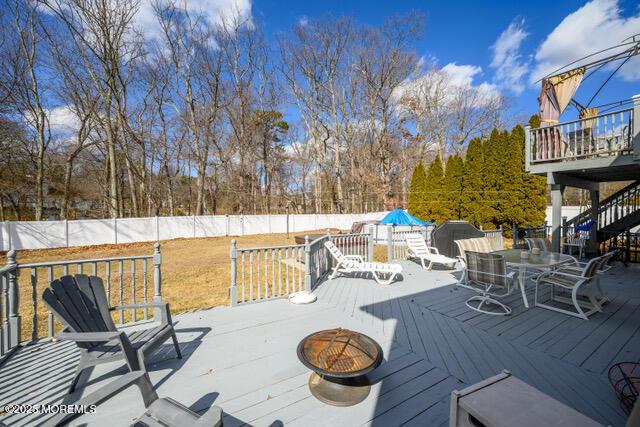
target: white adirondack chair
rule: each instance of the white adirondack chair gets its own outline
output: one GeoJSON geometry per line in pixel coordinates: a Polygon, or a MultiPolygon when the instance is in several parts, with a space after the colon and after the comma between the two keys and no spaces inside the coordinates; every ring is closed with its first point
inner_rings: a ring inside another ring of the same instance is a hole
{"type": "Polygon", "coordinates": [[[434,264],[440,264],[454,268],[457,261],[457,259],[451,258],[444,255],[440,254],[437,248],[427,246],[427,245],[422,235],[415,233],[409,233],[404,236],[408,247],[408,256],[420,259],[423,268],[427,270],[431,270],[434,264]]]}
{"type": "Polygon", "coordinates": [[[329,278],[331,280],[341,273],[345,274],[358,273],[371,273],[376,282],[380,284],[387,285],[393,281],[398,274],[402,273],[402,266],[398,264],[391,264],[372,262],[365,262],[361,256],[357,255],[344,255],[339,248],[330,241],[323,243],[327,249],[335,259],[337,263],[332,273],[329,278]],[[385,280],[382,280],[382,275],[386,275],[389,277],[385,280]]]}

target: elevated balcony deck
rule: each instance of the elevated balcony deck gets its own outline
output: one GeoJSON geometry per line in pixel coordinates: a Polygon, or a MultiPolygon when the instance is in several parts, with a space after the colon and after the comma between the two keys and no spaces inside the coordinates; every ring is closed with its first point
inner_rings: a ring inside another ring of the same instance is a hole
{"type": "Polygon", "coordinates": [[[586,118],[534,129],[526,127],[526,170],[532,174],[545,175],[553,172],[598,182],[636,180],[640,178],[640,127],[636,124],[640,119],[640,95],[633,97],[633,107],[586,118]]]}

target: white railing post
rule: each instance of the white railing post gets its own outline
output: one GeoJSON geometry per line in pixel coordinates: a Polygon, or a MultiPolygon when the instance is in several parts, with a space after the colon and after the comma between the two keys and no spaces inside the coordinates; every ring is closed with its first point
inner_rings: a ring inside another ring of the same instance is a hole
{"type": "Polygon", "coordinates": [[[304,291],[311,292],[312,283],[311,282],[311,274],[313,266],[311,264],[311,250],[309,240],[309,236],[305,234],[305,272],[304,287],[304,291]]]}
{"type": "Polygon", "coordinates": [[[157,214],[155,217],[156,239],[156,241],[159,242],[160,240],[160,234],[159,221],[159,217],[157,214]]]}
{"type": "Polygon", "coordinates": [[[631,134],[632,140],[633,154],[634,160],[640,160],[640,94],[632,96],[633,104],[633,108],[632,117],[630,117],[630,121],[632,136],[631,134]]]}
{"type": "Polygon", "coordinates": [[[231,242],[230,256],[231,262],[231,270],[230,274],[231,276],[231,280],[229,292],[230,300],[230,306],[234,306],[238,304],[237,298],[238,294],[237,289],[237,243],[234,238],[231,242]]]}
{"type": "Polygon", "coordinates": [[[65,246],[68,247],[69,247],[69,228],[68,219],[65,218],[64,220],[65,238],[65,246]]]}
{"type": "Polygon", "coordinates": [[[367,256],[369,262],[373,262],[374,260],[374,230],[376,227],[376,225],[372,224],[370,225],[369,226],[369,235],[367,241],[368,245],[367,256]]]}
{"type": "Polygon", "coordinates": [[[392,225],[387,225],[386,229],[387,231],[387,259],[390,264],[393,260],[393,229],[392,225]]]}
{"type": "MultiPolygon", "coordinates": [[[[153,262],[154,274],[153,272],[154,290],[153,302],[162,302],[161,291],[161,262],[160,243],[156,242],[154,245],[153,262]]],[[[164,315],[161,308],[156,308],[154,311],[154,316],[155,320],[162,319],[164,315]]]]}
{"type": "Polygon", "coordinates": [[[526,125],[524,129],[525,131],[525,169],[527,172],[530,168],[530,165],[532,157],[531,144],[531,127],[530,125],[526,125]]]}
{"type": "Polygon", "coordinates": [[[16,252],[12,249],[7,254],[7,266],[10,268],[7,274],[8,300],[8,310],[7,314],[8,318],[8,325],[9,329],[8,334],[8,348],[10,349],[20,344],[21,338],[21,318],[19,314],[19,305],[18,272],[16,264],[16,252]]]}
{"type": "Polygon", "coordinates": [[[118,231],[117,222],[117,218],[115,218],[113,219],[114,223],[114,244],[117,244],[118,242],[118,231]]]}

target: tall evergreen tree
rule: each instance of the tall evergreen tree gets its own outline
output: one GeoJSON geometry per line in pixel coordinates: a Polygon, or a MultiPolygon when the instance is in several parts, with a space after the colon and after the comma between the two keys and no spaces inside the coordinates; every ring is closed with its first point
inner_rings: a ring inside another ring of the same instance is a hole
{"type": "Polygon", "coordinates": [[[470,141],[464,162],[464,167],[465,179],[462,194],[462,219],[466,220],[476,225],[482,225],[485,221],[486,217],[484,209],[484,189],[483,180],[484,158],[482,142],[479,138],[475,138],[470,141]]]}
{"type": "Polygon", "coordinates": [[[425,199],[425,195],[427,183],[426,173],[424,165],[421,160],[414,170],[411,179],[408,201],[408,212],[420,219],[425,220],[429,220],[427,213],[425,199]]]}
{"type": "MultiPolygon", "coordinates": [[[[521,216],[518,221],[513,222],[520,226],[539,226],[544,223],[547,200],[547,185],[545,177],[530,174],[525,171],[525,130],[519,125],[512,130],[512,140],[518,145],[520,153],[520,168],[522,179],[522,209],[521,216]]],[[[532,127],[538,127],[540,123],[539,117],[535,115],[528,121],[532,127]]]]}
{"type": "Polygon", "coordinates": [[[443,198],[443,191],[444,173],[440,156],[438,154],[435,159],[430,164],[427,173],[427,177],[426,206],[427,213],[432,221],[441,222],[446,220],[446,202],[443,198]]]}
{"type": "Polygon", "coordinates": [[[482,145],[484,157],[483,180],[484,189],[485,215],[484,222],[481,224],[487,228],[493,228],[498,226],[500,222],[500,218],[503,206],[502,200],[503,194],[502,189],[504,157],[503,152],[503,135],[495,128],[491,134],[489,139],[482,145]]]}
{"type": "Polygon", "coordinates": [[[444,199],[446,202],[446,219],[455,220],[460,220],[462,217],[462,196],[464,181],[464,163],[462,158],[457,155],[448,157],[446,164],[444,182],[443,186],[444,190],[444,199]]]}

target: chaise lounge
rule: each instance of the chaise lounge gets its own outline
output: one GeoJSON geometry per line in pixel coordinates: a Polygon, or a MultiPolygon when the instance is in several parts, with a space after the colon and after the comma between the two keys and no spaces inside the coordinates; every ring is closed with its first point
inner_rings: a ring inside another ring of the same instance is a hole
{"type": "Polygon", "coordinates": [[[372,262],[365,262],[361,256],[357,255],[344,255],[338,247],[330,241],[324,243],[325,248],[330,252],[337,262],[329,279],[334,279],[338,274],[367,273],[371,273],[377,283],[385,285],[392,283],[396,276],[402,272],[402,266],[398,264],[391,264],[372,262]],[[389,276],[386,280],[381,279],[383,275],[389,276]]]}

